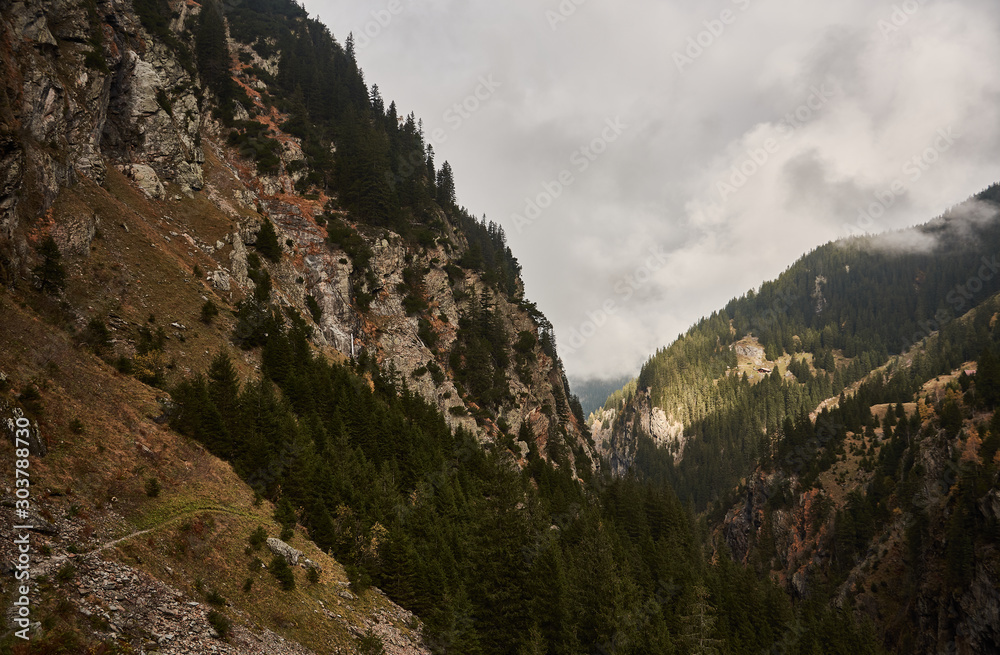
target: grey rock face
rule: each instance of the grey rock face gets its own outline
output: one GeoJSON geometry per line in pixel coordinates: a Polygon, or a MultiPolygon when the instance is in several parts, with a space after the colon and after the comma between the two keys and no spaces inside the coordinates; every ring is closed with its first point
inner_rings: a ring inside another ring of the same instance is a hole
{"type": "Polygon", "coordinates": [[[126,51],[111,82],[108,117],[104,132],[103,148],[117,159],[132,165],[140,164],[149,166],[163,179],[176,182],[186,193],[202,188],[204,182],[200,165],[204,156],[195,140],[200,121],[197,100],[189,90],[177,94],[175,89],[189,87],[192,83],[187,74],[173,60],[154,48],[146,53],[146,58],[131,50],[126,51]]]}
{"type": "Polygon", "coordinates": [[[267,539],[267,545],[273,554],[284,557],[287,563],[292,566],[297,565],[300,557],[302,556],[302,552],[296,549],[279,539],[271,537],[267,539]]]}
{"type": "MultiPolygon", "coordinates": [[[[155,172],[155,178],[145,169],[138,169],[144,192],[158,198],[163,183],[175,182],[183,193],[192,193],[205,185],[201,167],[205,157],[198,140],[202,119],[197,98],[198,84],[166,48],[144,34],[129,4],[102,3],[95,20],[90,17],[84,3],[73,0],[24,0],[7,4],[0,22],[1,49],[0,85],[9,102],[9,111],[0,111],[0,228],[11,238],[24,220],[46,213],[61,189],[77,183],[82,175],[102,185],[106,175],[106,161],[121,166],[145,166],[155,172]],[[103,57],[110,73],[85,65],[84,57],[93,29],[105,32],[103,57]],[[25,133],[31,136],[25,141],[17,136],[25,133]]],[[[3,256],[15,265],[26,248],[21,237],[3,256]]]]}

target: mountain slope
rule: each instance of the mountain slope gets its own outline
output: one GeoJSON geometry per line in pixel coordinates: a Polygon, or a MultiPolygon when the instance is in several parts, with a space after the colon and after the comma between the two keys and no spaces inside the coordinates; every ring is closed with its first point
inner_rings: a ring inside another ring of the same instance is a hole
{"type": "Polygon", "coordinates": [[[615,472],[668,482],[682,498],[704,513],[716,552],[771,578],[794,595],[851,606],[872,620],[892,652],[992,652],[1000,641],[996,568],[998,462],[995,458],[1000,432],[996,408],[1000,252],[999,187],[993,187],[934,221],[911,230],[829,244],[804,257],[781,276],[701,322],[646,364],[636,384],[617,393],[590,419],[597,447],[615,472]]]}
{"type": "Polygon", "coordinates": [[[639,376],[635,402],[607,408],[594,435],[603,453],[608,443],[618,444],[612,451],[626,469],[635,459],[637,425],[673,453],[676,466],[671,465],[668,477],[682,496],[691,496],[699,510],[718,498],[751,470],[785,420],[813,411],[823,399],[835,396],[885,362],[891,353],[898,353],[970,310],[1000,289],[996,252],[1000,251],[1000,223],[996,220],[999,186],[995,186],[936,220],[913,230],[830,243],[805,256],[774,281],[766,283],[701,322],[647,362],[639,376]]]}
{"type": "MultiPolygon", "coordinates": [[[[66,4],[64,11],[21,2],[9,16],[5,60],[14,69],[3,94],[9,181],[3,185],[3,270],[9,284],[30,278],[33,245],[50,232],[63,254],[87,254],[94,234],[118,228],[113,205],[102,212],[82,201],[71,220],[52,220],[60,192],[81,180],[103,184],[121,172],[147,196],[129,206],[149,218],[144,237],[197,265],[216,305],[235,308],[269,277],[273,302],[313,319],[312,343],[351,355],[365,354],[395,369],[448,416],[449,423],[495,437],[502,431],[516,434],[526,417],[541,439],[567,439],[573,457],[590,451],[550,337],[551,325],[521,294],[517,265],[498,227],[477,221],[455,204],[450,167],[436,169],[412,115],[403,119],[365,86],[349,45],[347,51],[293,3],[237,3],[218,26],[212,19],[221,6],[138,0],[135,13],[110,5],[66,4]],[[272,260],[249,248],[267,223],[275,230],[272,260]],[[390,154],[419,152],[421,168],[405,177],[390,154]],[[233,75],[220,75],[204,53],[220,49],[230,57],[233,75]],[[379,150],[375,181],[354,150],[379,150]],[[363,203],[385,191],[379,214],[363,203]],[[89,24],[101,38],[82,39],[80,30],[89,24]],[[373,183],[382,191],[359,192],[373,183]]],[[[136,311],[128,318],[141,325],[144,298],[133,304],[136,311]]],[[[84,320],[105,318],[106,306],[91,309],[84,320]]]]}

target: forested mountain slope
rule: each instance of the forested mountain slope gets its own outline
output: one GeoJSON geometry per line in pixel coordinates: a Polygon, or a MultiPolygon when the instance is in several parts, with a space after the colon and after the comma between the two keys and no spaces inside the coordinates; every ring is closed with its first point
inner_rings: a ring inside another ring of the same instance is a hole
{"type": "Polygon", "coordinates": [[[636,382],[612,396],[591,421],[598,448],[617,473],[667,483],[704,518],[720,557],[731,556],[801,598],[830,598],[834,604],[848,603],[873,620],[886,645],[898,653],[992,653],[1000,643],[1000,625],[996,549],[1000,511],[997,497],[1000,434],[997,407],[1000,300],[1000,187],[994,186],[930,223],[910,230],[828,244],[803,257],[776,280],[732,302],[650,359],[636,382]]]}
{"type": "MultiPolygon", "coordinates": [[[[877,367],[1000,291],[1000,222],[997,217],[1000,186],[994,186],[939,218],[917,228],[883,235],[859,237],[827,244],[800,259],[777,279],[731,302],[722,310],[699,322],[670,346],[659,351],[644,366],[628,403],[620,393],[606,407],[594,432],[600,449],[626,470],[635,460],[637,425],[672,453],[674,461],[665,473],[683,498],[691,498],[700,511],[730,490],[767,453],[785,418],[812,412],[825,399],[836,396],[877,367]]],[[[968,341],[960,338],[954,346],[960,348],[968,341]]]]}

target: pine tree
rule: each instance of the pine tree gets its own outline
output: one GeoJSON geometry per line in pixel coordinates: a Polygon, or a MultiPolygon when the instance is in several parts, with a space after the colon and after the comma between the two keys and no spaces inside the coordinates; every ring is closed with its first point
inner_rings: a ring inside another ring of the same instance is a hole
{"type": "Polygon", "coordinates": [[[297,522],[296,514],[287,496],[283,496],[275,509],[274,518],[282,527],[281,539],[286,540],[290,539],[294,533],[294,528],[297,522]]]}
{"type": "Polygon", "coordinates": [[[61,262],[62,256],[54,239],[51,235],[47,235],[36,248],[36,252],[42,257],[42,262],[31,271],[38,280],[39,287],[44,293],[59,294],[65,287],[66,271],[61,262]]]}
{"type": "Polygon", "coordinates": [[[219,101],[220,117],[224,124],[231,125],[233,120],[233,103],[236,93],[236,87],[231,77],[230,68],[230,58],[226,40],[225,21],[221,7],[216,0],[208,0],[202,7],[196,37],[196,44],[198,71],[204,84],[213,92],[219,101]]]}
{"type": "Polygon", "coordinates": [[[274,263],[279,262],[282,254],[282,249],[273,225],[266,217],[261,227],[256,236],[255,249],[262,255],[274,263]]]}
{"type": "Polygon", "coordinates": [[[439,205],[446,209],[450,209],[455,207],[457,201],[453,171],[449,162],[445,161],[442,166],[437,176],[436,188],[437,194],[436,198],[439,205]]]}
{"type": "Polygon", "coordinates": [[[238,374],[228,353],[222,351],[213,359],[208,372],[208,383],[209,395],[222,416],[227,426],[231,429],[237,427],[238,422],[240,383],[238,374]]]}
{"type": "Polygon", "coordinates": [[[715,631],[716,618],[714,614],[714,609],[708,600],[709,591],[704,587],[697,584],[692,591],[694,598],[682,619],[682,637],[689,647],[691,655],[719,655],[720,641],[712,636],[715,631]]]}

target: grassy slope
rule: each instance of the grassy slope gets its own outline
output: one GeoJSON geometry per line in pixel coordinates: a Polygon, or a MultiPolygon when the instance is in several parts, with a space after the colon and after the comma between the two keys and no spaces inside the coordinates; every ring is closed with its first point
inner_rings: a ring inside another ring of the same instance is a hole
{"type": "MultiPolygon", "coordinates": [[[[211,257],[174,233],[196,235],[209,244],[222,239],[234,228],[231,220],[202,196],[161,202],[149,201],[111,169],[104,189],[86,181],[62,193],[54,210],[57,214],[95,212],[101,224],[89,255],[64,259],[69,276],[65,299],[79,314],[23,285],[19,291],[0,296],[0,370],[9,377],[8,401],[29,383],[40,389],[43,408],[36,418],[50,449],[48,456],[32,459],[33,493],[44,517],[61,524],[59,536],[36,538],[36,548],[46,545],[53,556],[90,551],[122,538],[100,555],[143,570],[202,601],[197,588],[219,590],[233,605],[225,611],[237,622],[268,628],[319,653],[332,653],[354,641],[351,628],[363,632],[368,619],[389,609],[389,602],[373,591],[354,601],[341,596],[347,584],[343,568],[297,533],[293,545],[323,567],[321,583],[310,586],[304,569],[296,568],[297,590],[285,593],[266,570],[248,571],[247,537],[256,526],[264,526],[271,537],[279,534],[268,502],[254,506],[254,495],[229,466],[153,420],[163,412],[159,400],[168,394],[121,374],[82,345],[67,331],[80,330],[90,317],[116,316],[128,323],[112,333],[118,350],[126,349],[140,325],[163,326],[169,336],[163,359],[173,365],[168,380],[205,368],[218,350],[229,349],[242,375],[252,374],[256,361],[227,344],[233,321],[227,310],[237,298],[217,294],[191,273],[195,263],[206,272],[218,267],[211,257]],[[199,322],[200,307],[210,297],[223,311],[212,326],[199,322]],[[147,480],[156,477],[162,490],[154,499],[146,494],[147,480]],[[344,620],[324,620],[317,612],[321,603],[344,620]],[[247,577],[255,580],[250,595],[241,590],[247,577]],[[169,327],[174,322],[187,326],[186,331],[169,327]]],[[[12,479],[12,444],[0,445],[4,480],[12,479]]],[[[43,605],[53,609],[62,593],[58,585],[43,585],[43,605]]],[[[222,188],[227,171],[210,160],[207,173],[222,188]]],[[[228,245],[219,254],[218,262],[228,262],[228,245]]],[[[253,556],[270,561],[266,548],[253,556]]]]}

